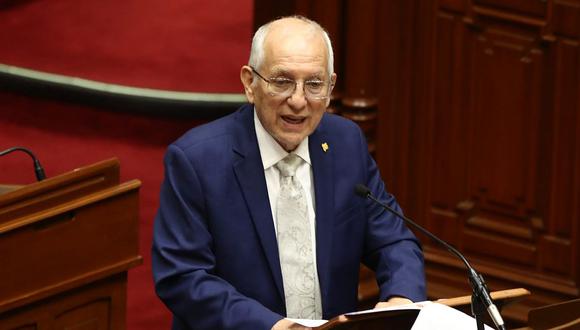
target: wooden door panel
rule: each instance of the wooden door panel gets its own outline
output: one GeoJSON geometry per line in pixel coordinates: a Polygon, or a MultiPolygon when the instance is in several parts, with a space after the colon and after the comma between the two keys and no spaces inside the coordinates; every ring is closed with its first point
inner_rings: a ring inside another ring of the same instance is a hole
{"type": "Polygon", "coordinates": [[[472,84],[470,109],[472,114],[470,136],[471,163],[473,167],[471,186],[471,194],[485,208],[517,218],[525,217],[529,210],[538,210],[530,193],[536,187],[535,172],[536,151],[538,147],[537,136],[539,106],[542,100],[541,90],[543,62],[543,54],[533,43],[533,37],[497,29],[490,29],[480,33],[469,34],[472,59],[469,78],[472,84]]]}
{"type": "Polygon", "coordinates": [[[466,251],[484,258],[495,258],[533,268],[537,263],[537,251],[534,239],[534,224],[541,208],[537,204],[538,173],[535,165],[538,157],[539,143],[538,137],[540,106],[543,102],[542,85],[544,74],[545,56],[533,35],[500,26],[475,31],[466,28],[461,19],[445,13],[439,13],[437,28],[434,119],[432,124],[433,162],[429,175],[432,181],[430,195],[431,214],[428,224],[437,233],[446,235],[444,228],[450,225],[460,229],[460,235],[454,239],[452,234],[447,234],[451,241],[466,251]],[[448,217],[444,227],[440,222],[446,213],[448,217]]]}

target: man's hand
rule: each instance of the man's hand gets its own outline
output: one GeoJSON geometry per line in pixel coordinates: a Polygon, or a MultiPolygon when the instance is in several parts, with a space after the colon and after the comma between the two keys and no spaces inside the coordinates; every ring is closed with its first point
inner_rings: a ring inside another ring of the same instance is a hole
{"type": "Polygon", "coordinates": [[[384,302],[379,302],[375,305],[375,309],[379,308],[383,308],[390,307],[398,305],[410,304],[414,302],[406,298],[402,297],[391,297],[388,301],[384,302]]]}
{"type": "Polygon", "coordinates": [[[303,326],[292,321],[288,319],[284,318],[275,323],[271,330],[312,330],[312,328],[303,326]]]}

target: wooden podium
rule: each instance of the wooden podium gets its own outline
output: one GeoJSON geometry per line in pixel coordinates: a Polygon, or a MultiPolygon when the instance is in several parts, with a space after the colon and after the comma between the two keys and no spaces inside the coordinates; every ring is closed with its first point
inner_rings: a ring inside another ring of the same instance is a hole
{"type": "Polygon", "coordinates": [[[119,160],[110,159],[32,184],[20,187],[0,186],[0,330],[19,329],[125,329],[127,270],[143,262],[138,252],[138,218],[140,181],[134,180],[119,184],[119,160]]]}
{"type": "Polygon", "coordinates": [[[315,330],[371,330],[375,329],[388,330],[406,330],[411,329],[419,313],[419,309],[404,309],[402,310],[394,310],[369,314],[355,314],[351,313],[340,315],[330,320],[323,325],[313,328],[315,330]]]}

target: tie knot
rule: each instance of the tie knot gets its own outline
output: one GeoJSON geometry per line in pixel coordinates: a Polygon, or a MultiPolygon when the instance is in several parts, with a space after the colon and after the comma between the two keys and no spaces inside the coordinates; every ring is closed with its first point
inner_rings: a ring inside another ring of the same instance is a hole
{"type": "Polygon", "coordinates": [[[300,164],[302,160],[300,157],[295,154],[291,153],[283,159],[281,160],[275,165],[279,170],[282,176],[285,177],[294,176],[297,168],[300,164]]]}

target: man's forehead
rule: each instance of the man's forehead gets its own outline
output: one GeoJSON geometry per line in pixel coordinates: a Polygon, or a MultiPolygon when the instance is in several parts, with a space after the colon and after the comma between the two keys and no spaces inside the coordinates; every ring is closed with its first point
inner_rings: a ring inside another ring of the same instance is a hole
{"type": "Polygon", "coordinates": [[[300,24],[295,26],[288,26],[284,25],[269,31],[264,44],[266,57],[275,56],[290,56],[310,58],[315,57],[323,59],[327,56],[326,44],[320,31],[301,21],[300,24]]]}
{"type": "Polygon", "coordinates": [[[312,47],[312,43],[307,46],[292,48],[283,48],[278,44],[265,53],[264,64],[271,72],[284,73],[291,73],[296,70],[310,72],[310,74],[322,74],[326,72],[327,68],[327,58],[326,51],[323,44],[319,47],[312,47]]]}
{"type": "Polygon", "coordinates": [[[269,73],[273,75],[279,75],[291,77],[296,79],[296,75],[301,76],[299,75],[304,75],[308,77],[322,77],[326,75],[326,67],[322,64],[319,66],[302,71],[298,70],[294,67],[290,67],[282,64],[275,64],[269,68],[269,73]]]}

